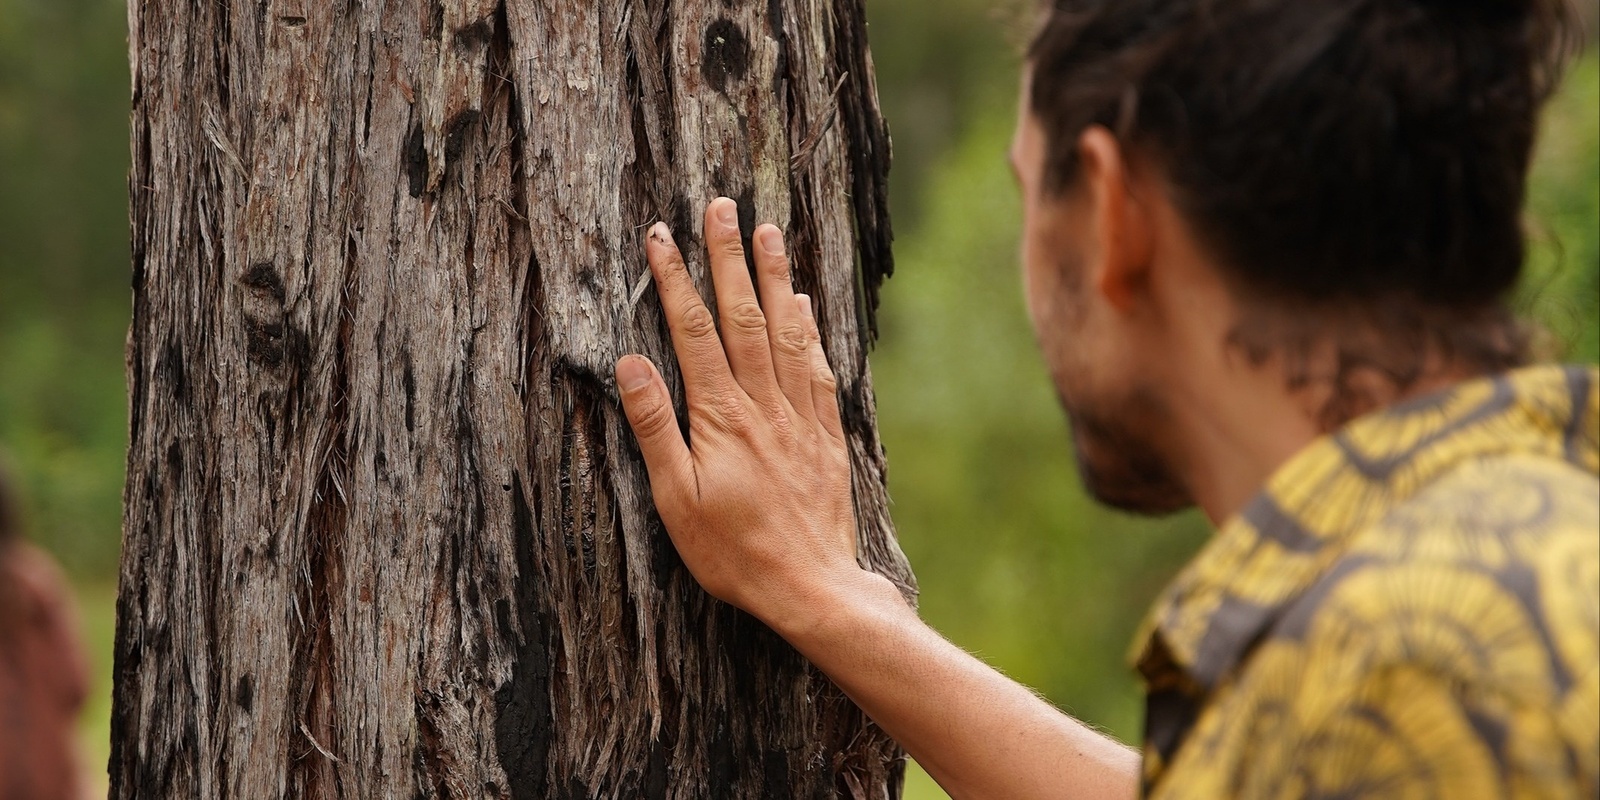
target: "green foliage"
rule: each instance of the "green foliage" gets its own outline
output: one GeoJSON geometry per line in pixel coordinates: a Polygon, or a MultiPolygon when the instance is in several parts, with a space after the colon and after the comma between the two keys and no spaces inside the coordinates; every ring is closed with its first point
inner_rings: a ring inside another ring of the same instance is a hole
{"type": "Polygon", "coordinates": [[[126,201],[128,85],[123,4],[109,0],[0,0],[0,293],[0,447],[14,464],[32,532],[76,574],[107,574],[115,570],[121,521],[120,502],[126,434],[126,408],[122,353],[128,313],[129,266],[126,201]]]}
{"type": "Polygon", "coordinates": [[[1528,274],[1519,301],[1523,311],[1555,335],[1556,357],[1592,363],[1600,359],[1600,199],[1600,123],[1596,123],[1600,99],[1600,60],[1592,49],[1568,76],[1564,87],[1547,110],[1538,154],[1532,172],[1528,208],[1530,239],[1528,274]]]}
{"type": "Polygon", "coordinates": [[[1034,6],[1032,0],[874,0],[868,2],[869,34],[882,107],[892,127],[894,158],[891,189],[895,224],[903,232],[916,230],[933,193],[930,183],[936,165],[974,128],[1010,112],[1009,100],[1016,91],[1018,76],[1017,61],[1034,6]]]}

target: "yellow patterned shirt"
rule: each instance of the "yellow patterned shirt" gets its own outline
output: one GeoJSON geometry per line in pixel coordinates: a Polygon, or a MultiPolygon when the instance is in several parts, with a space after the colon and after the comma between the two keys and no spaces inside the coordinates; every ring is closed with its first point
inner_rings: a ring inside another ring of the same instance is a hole
{"type": "Polygon", "coordinates": [[[1358,420],[1290,459],[1246,510],[1226,525],[1162,595],[1140,636],[1135,660],[1146,681],[1145,792],[1157,800],[1348,798],[1600,798],[1600,387],[1595,368],[1544,366],[1477,381],[1358,420]]]}

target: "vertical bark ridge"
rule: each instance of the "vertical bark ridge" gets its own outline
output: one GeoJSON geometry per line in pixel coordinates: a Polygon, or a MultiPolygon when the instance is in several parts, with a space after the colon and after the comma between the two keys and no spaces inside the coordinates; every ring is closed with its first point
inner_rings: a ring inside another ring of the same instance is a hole
{"type": "Polygon", "coordinates": [[[878,282],[890,271],[883,189],[888,139],[876,110],[858,0],[781,0],[742,5],[702,0],[378,0],[332,5],[299,0],[227,0],[221,3],[130,4],[130,54],[134,75],[132,203],[135,312],[128,353],[132,432],[114,700],[113,794],[118,797],[896,797],[902,761],[892,742],[786,644],[750,618],[705,597],[681,566],[662,529],[609,372],[622,352],[650,354],[683,400],[658,302],[641,280],[643,228],[660,218],[672,223],[707,297],[697,212],[717,193],[739,198],[747,217],[788,222],[798,285],[814,294],[849,423],[862,560],[915,594],[887,514],[866,358],[878,282]]]}

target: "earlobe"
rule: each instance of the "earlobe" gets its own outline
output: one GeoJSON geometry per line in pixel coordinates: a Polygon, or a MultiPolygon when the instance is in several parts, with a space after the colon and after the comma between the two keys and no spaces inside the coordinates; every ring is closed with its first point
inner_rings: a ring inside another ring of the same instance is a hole
{"type": "Polygon", "coordinates": [[[1124,313],[1132,310],[1147,287],[1151,257],[1151,226],[1146,212],[1132,189],[1130,172],[1123,147],[1111,132],[1100,126],[1091,126],[1080,135],[1078,146],[1081,167],[1087,187],[1093,222],[1092,235],[1097,239],[1095,250],[1099,257],[1094,272],[1094,286],[1111,306],[1124,313]]]}

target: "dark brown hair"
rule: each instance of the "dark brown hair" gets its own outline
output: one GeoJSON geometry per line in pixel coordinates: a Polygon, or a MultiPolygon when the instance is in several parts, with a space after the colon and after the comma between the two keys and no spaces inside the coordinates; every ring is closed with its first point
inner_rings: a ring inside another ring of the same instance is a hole
{"type": "MultiPolygon", "coordinates": [[[[1048,137],[1046,186],[1059,193],[1077,178],[1077,136],[1091,124],[1109,128],[1138,157],[1151,158],[1171,186],[1176,203],[1236,283],[1253,296],[1309,307],[1388,305],[1397,299],[1430,319],[1471,318],[1479,326],[1500,307],[1522,271],[1524,244],[1520,215],[1539,111],[1581,40],[1567,0],[1053,0],[1028,52],[1033,76],[1029,104],[1048,137]]],[[[1501,331],[1493,340],[1522,341],[1501,331]]]]}

